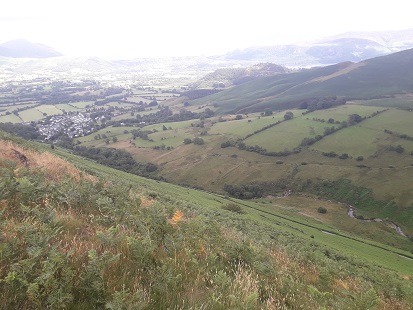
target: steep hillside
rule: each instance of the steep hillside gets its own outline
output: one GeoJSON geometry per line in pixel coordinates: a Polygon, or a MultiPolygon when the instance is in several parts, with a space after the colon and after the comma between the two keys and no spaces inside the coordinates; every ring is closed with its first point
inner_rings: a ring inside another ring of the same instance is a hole
{"type": "Polygon", "coordinates": [[[202,99],[195,103],[201,104],[208,103],[219,107],[217,111],[238,113],[256,111],[262,111],[267,108],[274,110],[299,107],[310,100],[322,100],[327,97],[338,97],[346,100],[355,99],[368,99],[394,96],[398,94],[407,94],[413,92],[413,86],[411,82],[413,75],[411,69],[413,65],[413,49],[371,59],[358,63],[349,62],[321,68],[316,68],[264,78],[250,82],[202,99]]]}
{"type": "Polygon", "coordinates": [[[253,202],[245,202],[145,179],[108,168],[58,150],[53,150],[73,162],[75,166],[46,152],[43,145],[34,149],[32,145],[1,133],[0,190],[1,225],[0,268],[0,289],[2,293],[0,309],[62,308],[69,309],[144,309],[189,308],[227,309],[231,308],[264,309],[294,308],[313,309],[322,307],[332,309],[410,309],[413,305],[413,271],[408,252],[348,235],[310,219],[301,222],[289,216],[280,216],[277,211],[253,202]]]}

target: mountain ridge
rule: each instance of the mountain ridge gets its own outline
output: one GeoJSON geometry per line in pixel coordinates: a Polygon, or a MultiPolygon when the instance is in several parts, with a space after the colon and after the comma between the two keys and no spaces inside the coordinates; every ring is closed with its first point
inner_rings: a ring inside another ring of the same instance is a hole
{"type": "Polygon", "coordinates": [[[17,40],[12,40],[0,44],[0,56],[14,58],[48,58],[53,57],[62,56],[62,54],[51,47],[43,44],[38,43],[34,43],[24,39],[15,39],[17,40]]]}

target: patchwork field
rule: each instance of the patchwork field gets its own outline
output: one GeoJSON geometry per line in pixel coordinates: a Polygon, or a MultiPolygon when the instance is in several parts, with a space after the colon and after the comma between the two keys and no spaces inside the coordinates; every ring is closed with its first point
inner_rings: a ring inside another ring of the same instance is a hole
{"type": "Polygon", "coordinates": [[[299,117],[294,119],[287,121],[254,135],[245,140],[246,145],[258,145],[270,151],[282,151],[285,149],[292,149],[299,146],[303,139],[307,137],[314,137],[317,135],[322,135],[325,127],[331,127],[324,123],[303,119],[303,117],[299,117]]]}
{"type": "Polygon", "coordinates": [[[314,118],[321,119],[325,120],[326,122],[331,118],[335,120],[340,122],[348,120],[349,115],[353,114],[357,114],[363,117],[366,117],[379,110],[383,110],[384,109],[375,106],[369,107],[370,106],[355,105],[348,104],[324,110],[318,110],[310,113],[304,116],[306,118],[310,118],[310,119],[314,118]]]}

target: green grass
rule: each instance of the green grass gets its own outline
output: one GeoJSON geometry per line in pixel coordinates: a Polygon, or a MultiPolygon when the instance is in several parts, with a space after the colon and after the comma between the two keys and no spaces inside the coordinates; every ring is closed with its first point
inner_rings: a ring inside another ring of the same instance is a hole
{"type": "Polygon", "coordinates": [[[52,115],[56,115],[64,113],[62,111],[54,105],[42,105],[36,108],[36,109],[42,113],[46,113],[48,116],[52,115]]]}
{"type": "Polygon", "coordinates": [[[352,103],[357,104],[368,106],[387,107],[395,107],[403,109],[409,110],[413,109],[413,98],[412,98],[408,96],[404,97],[405,96],[396,96],[396,97],[381,99],[360,100],[356,100],[352,101],[352,103]]]}
{"type": "Polygon", "coordinates": [[[77,108],[81,109],[85,109],[88,105],[92,106],[94,103],[94,101],[80,101],[82,102],[77,102],[71,103],[69,104],[77,108]]]}
{"type": "Polygon", "coordinates": [[[242,138],[249,134],[266,126],[274,123],[278,121],[283,119],[283,114],[279,113],[271,116],[266,116],[262,117],[256,115],[250,116],[241,120],[234,120],[223,122],[218,122],[213,125],[210,130],[208,134],[217,135],[223,135],[231,137],[242,138]]]}
{"type": "Polygon", "coordinates": [[[400,257],[399,254],[410,256],[408,252],[361,238],[355,237],[331,227],[331,225],[317,223],[308,219],[304,220],[300,217],[295,217],[284,215],[278,212],[276,208],[270,209],[267,207],[252,201],[242,201],[234,199],[227,199],[219,195],[212,194],[182,187],[167,183],[150,180],[139,177],[101,166],[61,151],[57,151],[60,155],[68,158],[82,167],[93,169],[97,173],[112,180],[117,180],[141,186],[154,191],[165,197],[174,197],[173,199],[179,201],[183,201],[187,204],[193,205],[199,208],[212,211],[232,201],[242,206],[247,213],[246,217],[253,219],[258,220],[275,229],[288,232],[292,234],[319,244],[322,244],[335,249],[340,253],[368,261],[369,263],[391,269],[403,274],[413,275],[413,265],[410,260],[400,257]],[[330,231],[336,235],[325,234],[322,230],[330,231]],[[311,240],[310,236],[315,236],[311,240]]]}
{"type": "MultiPolygon", "coordinates": [[[[80,309],[105,308],[185,309],[255,309],[300,308],[307,309],[330,308],[339,310],[350,309],[411,309],[413,304],[413,265],[407,257],[413,257],[410,252],[358,236],[361,228],[351,229],[351,221],[341,206],[321,200],[303,197],[275,198],[243,201],[141,177],[102,166],[56,147],[38,143],[36,149],[50,151],[67,160],[63,161],[46,153],[37,153],[29,142],[14,146],[0,140],[6,155],[13,146],[29,156],[31,166],[27,168],[0,161],[1,183],[3,187],[0,255],[2,266],[0,307],[7,309],[56,308],[80,309]],[[322,216],[313,209],[322,204],[329,211],[322,216]],[[334,224],[340,214],[345,217],[340,227],[334,224]],[[231,203],[237,208],[225,208],[231,203]]],[[[372,230],[387,236],[392,233],[373,223],[372,230]]],[[[184,148],[195,149],[192,144],[184,148]]],[[[5,140],[11,139],[6,135],[2,134],[5,140]]]]}
{"type": "Polygon", "coordinates": [[[400,134],[406,134],[413,137],[413,112],[403,111],[401,110],[391,109],[389,110],[363,122],[362,125],[364,127],[382,131],[386,129],[396,132],[400,134]]]}
{"type": "Polygon", "coordinates": [[[346,153],[352,156],[364,156],[366,157],[374,154],[378,149],[380,144],[387,144],[391,143],[388,136],[383,132],[367,129],[356,125],[341,130],[322,139],[311,146],[311,148],[322,152],[329,152],[333,151],[339,154],[346,153]]]}
{"type": "Polygon", "coordinates": [[[61,110],[63,111],[63,110],[67,112],[73,112],[81,110],[81,108],[75,106],[74,103],[70,103],[72,104],[56,104],[56,107],[61,110]]]}
{"type": "Polygon", "coordinates": [[[292,149],[299,146],[303,139],[307,137],[314,137],[317,135],[322,135],[325,127],[330,127],[334,125],[303,119],[302,117],[293,119],[275,126],[248,138],[244,141],[248,145],[258,145],[270,151],[281,151],[285,149],[292,149]]]}
{"type": "Polygon", "coordinates": [[[44,117],[43,113],[38,110],[38,108],[33,108],[31,109],[30,109],[19,112],[19,114],[23,121],[26,122],[34,121],[39,120],[44,118],[44,117]]]}
{"type": "Polygon", "coordinates": [[[346,104],[341,106],[324,110],[318,110],[310,113],[304,116],[304,117],[312,119],[313,118],[323,119],[327,122],[330,117],[336,121],[348,121],[349,115],[353,114],[357,114],[363,117],[366,117],[377,111],[382,109],[375,106],[371,107],[346,104]]]}
{"type": "Polygon", "coordinates": [[[4,123],[8,122],[15,123],[20,123],[22,122],[21,118],[13,114],[9,114],[11,115],[6,115],[0,116],[0,122],[4,122],[4,123]]]}

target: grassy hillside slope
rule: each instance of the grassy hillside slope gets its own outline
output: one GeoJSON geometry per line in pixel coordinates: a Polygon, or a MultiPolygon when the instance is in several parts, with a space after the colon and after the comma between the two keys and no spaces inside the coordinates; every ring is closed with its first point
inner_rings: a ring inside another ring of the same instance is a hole
{"type": "Polygon", "coordinates": [[[231,112],[235,113],[257,111],[262,111],[268,107],[274,110],[298,107],[306,100],[336,96],[340,98],[353,99],[364,99],[379,98],[385,96],[393,96],[397,94],[413,93],[411,81],[413,77],[410,69],[413,65],[413,50],[406,50],[393,54],[371,59],[358,63],[352,63],[348,62],[326,67],[309,69],[298,72],[283,74],[272,77],[264,78],[247,83],[195,101],[195,104],[203,104],[207,103],[217,106],[219,112],[224,113],[231,112]]]}
{"type": "MultiPolygon", "coordinates": [[[[201,187],[216,192],[223,193],[224,184],[268,184],[266,194],[279,195],[287,186],[296,193],[310,191],[319,195],[326,194],[324,190],[305,187],[308,180],[316,184],[321,184],[326,181],[350,180],[353,185],[371,192],[371,197],[376,202],[360,201],[356,194],[340,198],[360,209],[362,215],[368,217],[389,217],[408,230],[412,229],[413,213],[411,207],[413,203],[412,183],[413,143],[409,137],[413,136],[411,125],[413,114],[402,110],[347,104],[338,107],[316,111],[302,115],[300,110],[292,110],[294,119],[277,123],[284,120],[284,111],[265,117],[255,113],[243,115],[243,119],[237,120],[229,116],[222,120],[215,118],[204,120],[201,127],[197,127],[200,121],[175,123],[171,123],[172,129],[159,131],[148,135],[152,141],[138,139],[132,140],[131,134],[123,134],[123,127],[110,129],[111,133],[119,138],[118,142],[109,144],[108,147],[123,148],[129,152],[139,161],[149,161],[158,164],[158,174],[171,182],[201,187]],[[343,122],[348,122],[350,115],[358,114],[363,119],[358,123],[341,127],[343,122]],[[205,145],[184,144],[184,139],[189,138],[202,137],[205,145]],[[284,152],[286,148],[289,153],[273,156],[264,156],[271,152],[284,152]],[[240,140],[247,146],[242,149],[234,145],[240,140]],[[335,132],[325,135],[326,129],[337,128],[335,132]],[[222,147],[229,140],[233,146],[222,147]],[[313,144],[301,144],[312,139],[313,144]],[[290,151],[297,149],[296,153],[290,151]]],[[[78,139],[86,145],[98,146],[99,141],[87,137],[78,139]]]]}
{"type": "Polygon", "coordinates": [[[265,202],[245,202],[143,178],[102,166],[58,149],[53,150],[67,160],[53,156],[41,146],[36,147],[2,133],[0,157],[1,189],[0,193],[1,221],[0,271],[1,309],[63,308],[68,309],[189,309],[193,308],[226,309],[232,308],[263,309],[296,308],[311,309],[323,307],[330,309],[410,309],[413,305],[413,266],[408,252],[353,236],[309,216],[303,221],[291,214],[282,214],[265,202]]]}

